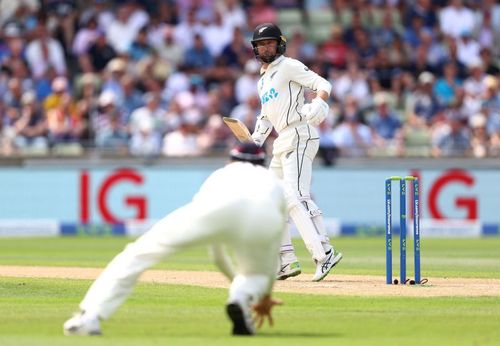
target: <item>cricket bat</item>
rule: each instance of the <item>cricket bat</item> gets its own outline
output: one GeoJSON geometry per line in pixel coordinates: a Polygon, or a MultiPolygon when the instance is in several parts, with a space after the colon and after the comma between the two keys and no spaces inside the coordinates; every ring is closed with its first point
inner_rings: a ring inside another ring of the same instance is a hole
{"type": "Polygon", "coordinates": [[[240,120],[228,117],[223,117],[223,120],[227,126],[228,126],[235,136],[239,141],[244,143],[247,142],[253,142],[253,140],[250,133],[248,129],[240,120]]]}

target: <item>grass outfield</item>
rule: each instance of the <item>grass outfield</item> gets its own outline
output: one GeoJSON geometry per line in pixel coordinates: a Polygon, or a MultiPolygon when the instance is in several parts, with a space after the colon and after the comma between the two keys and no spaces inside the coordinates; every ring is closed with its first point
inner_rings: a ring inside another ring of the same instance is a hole
{"type": "MultiPolygon", "coordinates": [[[[241,344],[258,345],[328,345],[419,345],[423,343],[453,345],[495,345],[500,339],[500,297],[369,297],[325,296],[277,293],[286,303],[275,310],[275,328],[265,327],[257,337],[248,339],[229,337],[229,324],[222,310],[227,292],[223,289],[144,283],[140,283],[132,296],[110,320],[103,323],[104,338],[69,338],[62,336],[62,324],[76,308],[91,282],[86,280],[19,278],[0,278],[0,345],[202,345],[212,344],[223,345],[241,344]]],[[[39,239],[2,239],[0,241],[0,265],[37,265],[103,267],[130,239],[118,238],[61,238],[39,239]]],[[[500,278],[500,238],[484,238],[480,239],[424,239],[422,245],[422,259],[423,277],[461,277],[500,278]]],[[[384,275],[384,240],[380,238],[337,238],[334,243],[346,254],[344,260],[335,273],[384,275]]],[[[172,269],[215,270],[204,249],[197,249],[174,257],[157,267],[172,269]]],[[[301,243],[297,247],[306,272],[312,273],[313,268],[301,243]]]]}

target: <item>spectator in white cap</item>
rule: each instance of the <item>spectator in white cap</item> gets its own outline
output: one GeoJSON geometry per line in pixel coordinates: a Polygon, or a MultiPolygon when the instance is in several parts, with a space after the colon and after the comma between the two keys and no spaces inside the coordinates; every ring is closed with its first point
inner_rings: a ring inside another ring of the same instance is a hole
{"type": "Polygon", "coordinates": [[[155,129],[154,119],[150,118],[144,117],[139,119],[134,125],[134,129],[132,133],[132,137],[129,144],[129,149],[131,154],[135,156],[154,157],[160,154],[161,144],[161,138],[159,134],[155,129]]]}
{"type": "Polygon", "coordinates": [[[486,125],[487,121],[485,116],[481,113],[478,113],[469,118],[469,125],[471,129],[471,143],[472,153],[474,157],[481,158],[487,156],[489,151],[489,138],[488,134],[486,130],[486,125]]]}
{"type": "Polygon", "coordinates": [[[62,98],[66,95],[70,94],[69,92],[68,81],[66,77],[61,76],[54,78],[51,84],[52,93],[44,100],[44,110],[48,111],[59,106],[62,102],[62,98]]]}
{"type": "Polygon", "coordinates": [[[433,85],[435,78],[433,74],[429,72],[425,71],[420,74],[418,78],[418,86],[415,92],[410,96],[408,109],[411,114],[425,119],[426,123],[429,125],[433,118],[440,109],[439,104],[437,99],[433,93],[433,85]]]}

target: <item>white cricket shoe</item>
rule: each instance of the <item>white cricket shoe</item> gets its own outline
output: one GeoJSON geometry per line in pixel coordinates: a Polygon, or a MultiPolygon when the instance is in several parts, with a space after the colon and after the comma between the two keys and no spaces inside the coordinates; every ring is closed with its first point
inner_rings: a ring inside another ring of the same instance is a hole
{"type": "Polygon", "coordinates": [[[339,263],[343,256],[341,252],[336,252],[333,248],[327,256],[323,261],[317,262],[316,271],[313,277],[312,281],[318,282],[325,278],[333,267],[338,263],[339,263]]]}
{"type": "Polygon", "coordinates": [[[228,316],[233,324],[232,335],[251,335],[255,334],[255,328],[252,316],[250,309],[250,300],[246,302],[238,300],[234,300],[229,302],[226,306],[226,311],[228,316]]]}
{"type": "Polygon", "coordinates": [[[285,280],[285,279],[299,275],[301,272],[300,262],[296,261],[295,262],[287,263],[280,265],[280,267],[278,271],[276,279],[279,280],[285,280]]]}
{"type": "Polygon", "coordinates": [[[102,334],[100,326],[100,322],[98,316],[94,317],[86,316],[85,312],[79,312],[71,318],[65,322],[63,327],[64,331],[64,335],[69,336],[76,335],[80,336],[95,335],[100,335],[102,334]]]}

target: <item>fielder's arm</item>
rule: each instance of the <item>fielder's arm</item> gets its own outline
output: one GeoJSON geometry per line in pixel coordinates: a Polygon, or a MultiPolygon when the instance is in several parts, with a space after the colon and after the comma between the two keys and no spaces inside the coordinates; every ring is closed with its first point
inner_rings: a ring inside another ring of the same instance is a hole
{"type": "Polygon", "coordinates": [[[261,115],[259,116],[258,116],[256,124],[255,129],[252,135],[252,138],[257,145],[262,146],[267,138],[271,132],[273,128],[272,124],[265,115],[261,115]]]}
{"type": "Polygon", "coordinates": [[[235,274],[232,263],[229,257],[224,249],[223,245],[217,244],[213,244],[211,247],[211,252],[214,259],[214,262],[221,272],[231,281],[233,280],[236,274],[235,274]]]}

